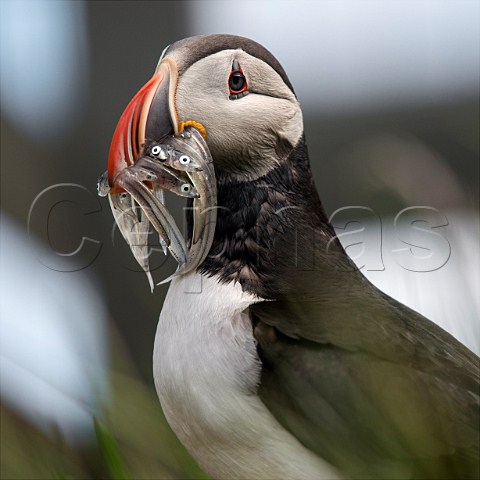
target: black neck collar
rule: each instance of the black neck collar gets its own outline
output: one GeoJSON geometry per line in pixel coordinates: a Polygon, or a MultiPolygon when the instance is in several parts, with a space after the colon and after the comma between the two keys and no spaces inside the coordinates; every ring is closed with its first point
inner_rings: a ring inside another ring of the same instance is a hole
{"type": "Polygon", "coordinates": [[[295,286],[289,284],[289,278],[298,278],[298,271],[332,268],[344,262],[350,266],[349,260],[339,243],[323,209],[314,184],[309,162],[306,144],[303,137],[277,167],[264,176],[249,182],[218,183],[218,216],[214,242],[209,255],[200,268],[201,274],[216,275],[224,282],[238,281],[244,290],[265,298],[277,298],[295,286]]]}

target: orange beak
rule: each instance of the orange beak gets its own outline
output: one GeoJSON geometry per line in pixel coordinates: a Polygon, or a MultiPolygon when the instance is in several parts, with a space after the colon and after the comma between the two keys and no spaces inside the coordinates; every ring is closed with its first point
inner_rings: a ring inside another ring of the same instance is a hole
{"type": "Polygon", "coordinates": [[[167,58],[160,63],[154,75],[138,92],[129,103],[121,116],[114,133],[109,151],[108,168],[108,179],[111,189],[110,194],[120,193],[123,189],[115,185],[115,179],[120,172],[134,163],[140,158],[143,146],[146,140],[158,141],[165,136],[172,133],[178,134],[178,128],[179,124],[175,107],[175,93],[178,76],[176,64],[173,60],[167,58]]]}

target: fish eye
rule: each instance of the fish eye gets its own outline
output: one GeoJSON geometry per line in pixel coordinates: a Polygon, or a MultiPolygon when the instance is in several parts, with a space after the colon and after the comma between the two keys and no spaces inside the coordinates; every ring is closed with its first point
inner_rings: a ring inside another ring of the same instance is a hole
{"type": "Polygon", "coordinates": [[[183,155],[179,157],[179,162],[183,165],[188,165],[191,161],[190,157],[187,156],[187,155],[183,155]]]}
{"type": "Polygon", "coordinates": [[[157,155],[159,155],[161,151],[161,147],[158,145],[156,145],[151,148],[151,153],[156,156],[157,155]]]}
{"type": "Polygon", "coordinates": [[[181,191],[184,193],[189,193],[191,190],[191,186],[188,184],[186,183],[181,186],[181,191]]]}

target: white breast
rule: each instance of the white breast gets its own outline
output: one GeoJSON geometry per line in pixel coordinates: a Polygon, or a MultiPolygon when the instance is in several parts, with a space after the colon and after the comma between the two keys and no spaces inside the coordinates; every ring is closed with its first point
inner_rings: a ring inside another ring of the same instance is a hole
{"type": "Polygon", "coordinates": [[[204,470],[214,478],[240,478],[244,479],[277,478],[297,478],[301,479],[338,478],[330,466],[304,447],[277,422],[256,394],[261,368],[249,318],[244,311],[259,298],[243,292],[239,284],[221,284],[215,279],[193,273],[173,280],[166,298],[156,333],[154,352],[154,376],[156,388],[168,422],[181,441],[204,470]]]}

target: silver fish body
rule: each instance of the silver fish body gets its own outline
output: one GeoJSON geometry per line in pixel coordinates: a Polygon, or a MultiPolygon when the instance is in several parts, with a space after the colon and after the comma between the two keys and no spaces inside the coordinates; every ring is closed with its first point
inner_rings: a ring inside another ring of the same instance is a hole
{"type": "Polygon", "coordinates": [[[151,143],[133,165],[128,166],[118,173],[110,186],[106,172],[99,179],[97,187],[100,196],[108,195],[113,214],[120,231],[130,247],[135,258],[147,275],[150,284],[153,290],[153,282],[149,267],[149,256],[148,237],[151,224],[158,233],[165,253],[168,249],[179,265],[175,275],[182,275],[199,267],[208,254],[212,244],[216,225],[217,205],[216,182],[212,158],[207,145],[201,133],[193,127],[187,127],[185,131],[175,136],[167,136],[160,142],[151,143]],[[175,221],[166,207],[164,194],[166,190],[186,198],[193,198],[193,237],[187,241],[181,233],[175,221]],[[152,147],[159,147],[154,149],[156,156],[152,154],[152,147]]]}
{"type": "Polygon", "coordinates": [[[198,158],[198,153],[187,144],[182,145],[186,150],[175,149],[172,145],[167,145],[152,141],[144,151],[144,155],[154,158],[168,166],[179,171],[189,172],[202,170],[202,163],[198,158]]]}

